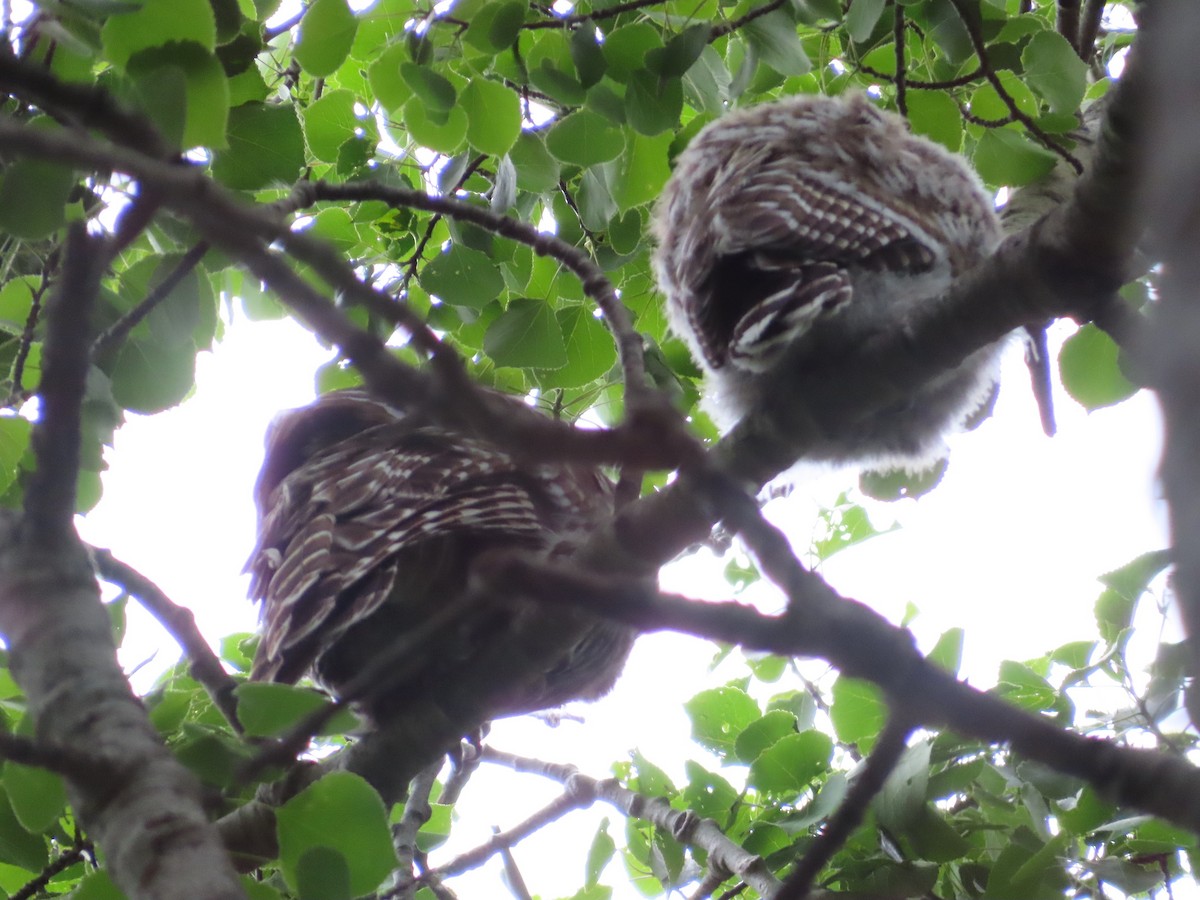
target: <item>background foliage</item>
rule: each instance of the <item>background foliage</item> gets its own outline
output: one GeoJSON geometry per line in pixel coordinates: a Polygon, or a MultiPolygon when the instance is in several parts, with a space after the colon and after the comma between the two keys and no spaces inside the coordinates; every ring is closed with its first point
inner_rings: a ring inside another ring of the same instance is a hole
{"type": "MultiPolygon", "coordinates": [[[[716,433],[698,408],[698,373],[680,342],[669,335],[649,267],[648,215],[680,148],[723,110],[797,93],[863,91],[906,116],[914,130],[964,155],[1002,197],[1078,164],[1080,113],[1108,90],[1112,61],[1135,37],[1126,3],[1007,0],[641,0],[546,6],[514,0],[466,0],[435,4],[382,0],[352,9],[345,0],[316,0],[294,11],[269,0],[74,0],[9,11],[8,42],[21,59],[67,86],[111,98],[81,120],[15,91],[2,103],[4,117],[32,129],[131,135],[116,109],[140,112],[179,159],[336,249],[364,281],[403,301],[461,354],[476,381],[536,397],[569,420],[591,409],[606,424],[621,419],[623,395],[614,337],[563,261],[469,223],[372,199],[296,205],[296,182],[372,183],[437,192],[537,226],[584,250],[612,281],[645,344],[649,373],[706,440],[716,433]]],[[[825,854],[820,887],[862,896],[1021,897],[1148,895],[1190,872],[1195,835],[1115,806],[1098,788],[1016,756],[1003,745],[923,730],[894,749],[896,764],[862,820],[825,854]]],[[[679,784],[642,756],[613,767],[620,786],[715,822],[728,838],[782,878],[821,844],[824,825],[864,774],[864,756],[888,739],[886,704],[874,685],[842,675],[813,682],[783,657],[751,658],[741,679],[698,694],[686,705],[698,751],[679,784]]],[[[78,510],[98,501],[105,448],[126,411],[151,415],[180,403],[193,388],[196,354],[220,339],[231,306],[256,319],[288,315],[280,301],[183,218],[158,215],[119,248],[102,277],[85,405],[78,510]]],[[[1051,722],[1125,743],[1187,753],[1195,737],[1173,723],[1185,667],[1179,647],[1163,644],[1148,681],[1125,660],[1134,610],[1168,561],[1155,553],[1114,568],[1097,600],[1095,630],[1034,660],[1006,663],[994,694],[1051,722]],[[1129,698],[1124,710],[1080,708],[1076,696],[1094,682],[1118,684],[1129,698]]],[[[7,152],[0,141],[0,371],[10,410],[19,410],[41,377],[42,304],[60,273],[65,226],[81,220],[112,230],[136,180],[102,171],[83,175],[51,161],[7,152]]],[[[403,823],[361,779],[345,774],[324,778],[278,813],[280,857],[244,881],[251,897],[427,896],[447,890],[436,877],[407,888],[386,823],[403,823]]],[[[118,897],[88,836],[77,823],[57,775],[7,761],[0,798],[0,886],[12,896],[118,897]]],[[[577,898],[606,898],[617,880],[646,894],[734,895],[746,874],[710,864],[715,847],[640,811],[596,834],[577,898]]],[[[253,795],[239,768],[256,753],[181,664],[145,700],[154,728],[229,812],[253,795]]],[[[1134,392],[1110,337],[1086,325],[1068,341],[1058,361],[1066,390],[1089,409],[1120,402],[1134,392]]],[[[248,737],[284,734],[320,701],[308,692],[266,685],[238,689],[238,715],[248,737]]],[[[15,507],[33,464],[27,418],[0,416],[0,487],[15,507]]],[[[828,514],[829,540],[813,546],[817,563],[873,532],[854,495],[828,514]]],[[[20,690],[6,673],[0,684],[5,722],[16,735],[33,733],[20,690]]],[[[435,803],[416,843],[418,858],[446,838],[452,805],[435,803]]],[[[392,339],[393,322],[342,297],[343,307],[359,326],[392,339]]],[[[930,658],[953,673],[960,664],[962,633],[946,632],[930,658]]],[[[315,373],[321,391],[358,382],[356,371],[339,361],[315,373]]],[[[237,674],[249,668],[245,635],[225,640],[220,657],[237,674]]],[[[131,589],[108,606],[119,640],[131,589]]],[[[758,579],[757,570],[730,565],[731,590],[758,579]]],[[[1135,307],[1147,302],[1149,286],[1135,282],[1125,293],[1135,307]]],[[[746,878],[745,896],[772,891],[769,880],[746,878]]],[[[421,354],[395,340],[394,355],[414,364],[421,354]]],[[[301,264],[299,274],[325,292],[323,275],[301,264]]],[[[336,722],[321,742],[343,744],[336,722]]],[[[876,495],[904,489],[871,481],[876,495]]]]}

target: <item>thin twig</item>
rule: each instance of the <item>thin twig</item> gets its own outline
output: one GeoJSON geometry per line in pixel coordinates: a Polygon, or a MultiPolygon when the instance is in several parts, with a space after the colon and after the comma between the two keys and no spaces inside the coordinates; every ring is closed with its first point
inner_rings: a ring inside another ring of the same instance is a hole
{"type": "Polygon", "coordinates": [[[237,716],[237,703],[233,693],[238,683],[226,673],[219,659],[211,649],[196,625],[195,618],[191,610],[173,603],[154,582],[128,564],[116,559],[108,549],[92,548],[92,558],[99,575],[107,581],[120,586],[152,614],[184,651],[190,661],[190,674],[204,686],[213,702],[236,732],[241,733],[242,728],[237,716]]]}
{"type": "Polygon", "coordinates": [[[628,0],[628,2],[618,4],[587,14],[573,14],[530,23],[522,24],[521,29],[531,30],[551,28],[560,29],[571,29],[578,25],[602,20],[615,17],[624,13],[656,5],[663,5],[667,0],[628,0]]]}
{"type": "Polygon", "coordinates": [[[818,874],[846,842],[865,817],[871,802],[882,789],[888,777],[894,770],[906,748],[906,742],[913,729],[912,724],[901,715],[892,714],[861,771],[852,783],[846,797],[784,883],[775,900],[802,900],[808,896],[818,874]]]}
{"type": "Polygon", "coordinates": [[[1020,109],[991,64],[986,44],[976,19],[978,9],[967,6],[965,0],[951,0],[967,32],[973,48],[979,60],[985,76],[1009,111],[1014,120],[1020,122],[1033,137],[1054,153],[1066,161],[1078,172],[1083,172],[1082,164],[1068,151],[1051,138],[1034,120],[1020,109]]]}
{"type": "Polygon", "coordinates": [[[201,241],[191,247],[179,260],[162,281],[149,291],[143,300],[127,313],[97,336],[92,345],[92,353],[93,357],[103,354],[125,340],[130,332],[153,311],[198,264],[207,252],[210,246],[207,241],[201,241]]]}
{"type": "MultiPolygon", "coordinates": [[[[908,89],[917,90],[944,90],[968,85],[984,77],[984,69],[980,67],[971,72],[953,79],[942,81],[924,81],[905,77],[905,85],[908,89]]],[[[894,83],[895,77],[882,72],[860,62],[855,65],[859,71],[886,82],[894,83]]]]}
{"type": "MultiPolygon", "coordinates": [[[[409,284],[416,273],[425,251],[437,225],[444,217],[440,214],[434,214],[430,219],[424,232],[416,247],[405,264],[397,292],[400,297],[406,296],[409,284]]],[[[481,154],[471,161],[457,181],[453,188],[445,192],[447,196],[454,196],[462,187],[468,179],[487,158],[481,154]]]]}
{"type": "Polygon", "coordinates": [[[893,32],[896,74],[893,81],[896,91],[896,104],[898,113],[903,117],[907,118],[907,99],[906,95],[907,77],[906,36],[904,7],[898,3],[894,7],[893,24],[893,32]]]}
{"type": "Polygon", "coordinates": [[[757,19],[783,7],[787,0],[773,0],[750,11],[736,20],[713,27],[708,39],[710,43],[739,29],[757,19]]]}
{"type": "Polygon", "coordinates": [[[24,372],[34,340],[42,308],[42,300],[50,284],[52,262],[58,255],[54,254],[43,267],[38,288],[32,292],[30,309],[27,315],[17,349],[12,370],[12,388],[4,406],[9,407],[24,402],[30,394],[23,386],[24,372]]]}
{"type": "MultiPolygon", "coordinates": [[[[666,798],[645,795],[625,788],[614,779],[598,780],[582,774],[575,766],[524,757],[485,747],[483,752],[485,761],[523,772],[550,778],[564,785],[566,792],[556,803],[565,803],[568,798],[576,798],[576,806],[589,805],[599,799],[613,806],[625,815],[648,822],[663,830],[681,843],[705,850],[711,865],[741,879],[764,897],[773,897],[781,885],[760,856],[749,852],[728,838],[713,820],[701,818],[690,811],[674,809],[666,798]]],[[[481,855],[485,849],[481,847],[472,852],[481,855]]]]}
{"type": "Polygon", "coordinates": [[[41,894],[55,877],[77,863],[82,861],[94,850],[91,842],[83,842],[75,846],[68,848],[59,856],[47,865],[37,877],[31,880],[9,896],[9,900],[28,900],[41,894]]]}
{"type": "Polygon", "coordinates": [[[579,278],[585,294],[593,299],[600,308],[616,342],[629,406],[660,407],[658,393],[646,382],[642,340],[634,328],[628,311],[617,295],[610,281],[583,251],[551,234],[545,234],[522,222],[452,198],[431,196],[423,192],[370,182],[356,182],[336,185],[323,182],[306,182],[297,186],[296,192],[310,194],[316,200],[382,200],[394,205],[427,210],[475,224],[496,234],[529,246],[535,253],[553,257],[579,278]]]}

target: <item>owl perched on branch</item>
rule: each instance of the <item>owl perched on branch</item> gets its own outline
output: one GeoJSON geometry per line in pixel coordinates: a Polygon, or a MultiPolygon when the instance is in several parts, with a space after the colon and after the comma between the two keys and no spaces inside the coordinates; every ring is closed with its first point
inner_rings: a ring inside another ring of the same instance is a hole
{"type": "MultiPolygon", "coordinates": [[[[1001,235],[992,200],[964,162],[936,144],[910,133],[903,119],[875,108],[866,97],[797,96],[728,114],[703,129],[677,158],[674,172],[656,208],[653,226],[658,245],[653,262],[673,329],[682,336],[707,374],[707,405],[721,426],[730,427],[753,409],[819,393],[824,385],[836,385],[849,351],[875,336],[903,331],[918,307],[938,301],[955,278],[991,254],[1001,235]]],[[[938,455],[945,431],[956,427],[988,397],[997,379],[999,344],[972,353],[963,363],[850,425],[831,430],[804,452],[807,459],[918,466],[938,455]]]]}
{"type": "MultiPolygon", "coordinates": [[[[268,430],[266,458],[255,491],[259,516],[257,544],[248,563],[251,599],[261,601],[262,636],[250,677],[292,683],[308,673],[338,694],[369,672],[370,689],[353,697],[378,721],[418,692],[440,691],[459,669],[521,653],[521,630],[559,628],[569,638],[554,658],[536,659],[512,676],[499,671],[488,681],[485,718],[528,712],[603,695],[614,683],[633,641],[629,630],[579,611],[489,597],[460,609],[473,562],[483,555],[511,550],[561,557],[612,511],[612,483],[591,468],[562,464],[525,464],[492,445],[399,412],[357,388],[325,394],[309,406],[283,413],[268,430]]],[[[518,404],[516,399],[491,394],[488,402],[518,404]]]]}

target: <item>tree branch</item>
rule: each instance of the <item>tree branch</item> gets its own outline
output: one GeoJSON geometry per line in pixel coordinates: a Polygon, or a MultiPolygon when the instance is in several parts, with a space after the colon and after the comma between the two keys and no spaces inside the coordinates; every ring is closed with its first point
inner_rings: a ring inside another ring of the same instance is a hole
{"type": "Polygon", "coordinates": [[[484,761],[505,766],[515,771],[536,774],[553,779],[564,785],[566,791],[557,803],[571,803],[570,808],[583,808],[601,799],[627,816],[648,822],[665,831],[678,841],[704,850],[710,858],[710,864],[740,878],[763,897],[774,897],[780,886],[762,858],[745,850],[725,836],[717,824],[710,819],[702,819],[690,811],[674,809],[666,798],[646,796],[623,787],[614,779],[599,780],[581,774],[575,766],[552,763],[528,758],[485,747],[483,753],[484,761]]]}
{"type": "Polygon", "coordinates": [[[238,683],[226,673],[219,659],[209,646],[197,627],[193,613],[188,609],[173,603],[156,584],[131,566],[115,558],[108,549],[92,548],[92,558],[99,575],[105,580],[118,585],[140,602],[166,630],[190,659],[190,674],[204,686],[213,702],[236,732],[241,733],[243,728],[237,718],[237,703],[233,693],[238,683]]]}
{"type": "Polygon", "coordinates": [[[896,627],[862,603],[839,596],[820,576],[807,572],[793,559],[790,573],[772,576],[789,597],[786,613],[770,617],[738,602],[702,603],[659,592],[643,582],[587,573],[576,563],[569,567],[512,556],[490,563],[483,574],[512,595],[534,598],[553,609],[570,602],[645,631],[672,630],[785,656],[815,657],[827,660],[847,676],[869,680],[883,690],[894,715],[917,725],[948,728],[983,741],[1010,744],[1016,751],[1060,771],[1087,780],[1115,802],[1137,808],[1193,830],[1200,830],[1200,770],[1179,758],[1154,751],[1120,747],[1103,740],[1082,737],[961,682],[919,654],[908,631],[896,627]]]}
{"type": "Polygon", "coordinates": [[[206,819],[194,778],[165,749],[119,669],[109,623],[87,554],[72,528],[80,437],[79,414],[88,362],[88,321],[107,250],[101,238],[89,238],[80,222],[70,229],[62,275],[47,310],[42,387],[42,418],[33,432],[38,472],[26,487],[24,516],[0,516],[0,626],[11,653],[11,671],[25,693],[39,743],[47,746],[82,747],[106,770],[106,778],[67,776],[71,805],[104,851],[113,880],[133,897],[173,897],[179,884],[191,885],[192,896],[224,900],[243,896],[235,874],[206,819]]]}
{"type": "Polygon", "coordinates": [[[811,895],[811,888],[820,872],[846,842],[865,817],[871,802],[881,790],[903,755],[913,726],[902,716],[892,715],[858,776],[853,781],[847,796],[788,878],[774,900],[804,900],[811,895]]]}

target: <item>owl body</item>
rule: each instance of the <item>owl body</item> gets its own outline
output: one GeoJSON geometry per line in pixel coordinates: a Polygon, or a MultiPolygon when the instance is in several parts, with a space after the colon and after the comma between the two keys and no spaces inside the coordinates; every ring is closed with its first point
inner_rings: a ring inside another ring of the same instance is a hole
{"type": "MultiPolygon", "coordinates": [[[[611,688],[633,640],[628,630],[576,611],[494,598],[448,616],[447,611],[465,595],[472,564],[483,555],[514,551],[566,556],[612,508],[612,484],[593,469],[566,465],[526,465],[488,443],[400,413],[358,389],[325,394],[309,406],[282,414],[268,432],[266,457],[256,490],[259,517],[258,542],[248,563],[251,599],[261,601],[262,636],[250,677],[290,683],[310,673],[337,695],[368,667],[382,668],[362,705],[375,719],[384,719],[415,693],[435,691],[460,668],[520,651],[522,634],[553,624],[573,637],[564,651],[536,663],[538,676],[493,685],[486,717],[520,713],[599,696],[611,688]]],[[[519,403],[497,395],[490,402],[519,403]]]]}
{"type": "MultiPolygon", "coordinates": [[[[653,227],[658,243],[653,262],[673,330],[682,336],[707,375],[706,405],[720,425],[728,429],[752,409],[818,393],[837,383],[842,362],[872,337],[904,330],[919,308],[938,301],[957,277],[993,252],[1001,233],[990,197],[964,162],[939,146],[909,133],[903,119],[875,108],[866,97],[798,96],[728,114],[702,130],[682,153],[655,212],[653,227]]],[[[915,465],[937,454],[945,431],[956,426],[986,398],[996,382],[998,345],[975,352],[961,364],[877,412],[832,430],[805,450],[805,459],[915,465]]]]}

